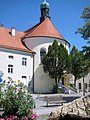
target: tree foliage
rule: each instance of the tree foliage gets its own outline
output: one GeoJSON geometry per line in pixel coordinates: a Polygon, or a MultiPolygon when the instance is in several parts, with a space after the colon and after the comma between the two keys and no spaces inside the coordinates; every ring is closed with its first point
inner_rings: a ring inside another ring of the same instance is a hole
{"type": "Polygon", "coordinates": [[[86,72],[87,67],[85,66],[87,66],[87,62],[84,58],[84,56],[82,52],[78,51],[78,50],[74,45],[70,53],[71,59],[71,67],[72,65],[71,69],[71,73],[75,76],[75,80],[74,85],[75,87],[76,81],[77,79],[81,77],[82,77],[83,69],[82,68],[83,66],[86,72]]]}
{"type": "Polygon", "coordinates": [[[61,44],[59,45],[57,41],[55,39],[52,45],[49,45],[48,50],[48,51],[45,57],[44,57],[42,62],[43,66],[45,72],[48,73],[51,78],[55,79],[56,87],[57,90],[57,83],[60,79],[63,74],[64,71],[68,70],[69,72],[70,63],[70,59],[68,53],[68,52],[65,47],[61,44]]]}
{"type": "Polygon", "coordinates": [[[81,19],[82,17],[85,21],[85,25],[81,28],[78,28],[77,34],[78,33],[80,33],[84,39],[89,39],[90,37],[90,8],[88,7],[87,8],[86,7],[82,13],[81,19]]]}
{"type": "MultiPolygon", "coordinates": [[[[81,19],[82,17],[85,21],[85,25],[81,28],[78,28],[77,32],[75,33],[80,33],[85,40],[88,40],[87,43],[90,44],[90,8],[89,7],[85,8],[83,12],[82,13],[81,19]]],[[[83,48],[82,52],[84,53],[85,57],[85,59],[87,59],[89,63],[89,68],[90,66],[90,46],[84,46],[81,48],[83,48]]]]}

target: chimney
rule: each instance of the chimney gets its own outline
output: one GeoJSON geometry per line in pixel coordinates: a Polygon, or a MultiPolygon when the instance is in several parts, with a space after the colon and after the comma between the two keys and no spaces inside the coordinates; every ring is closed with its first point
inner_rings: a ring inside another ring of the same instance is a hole
{"type": "Polygon", "coordinates": [[[15,37],[16,31],[16,30],[13,26],[11,29],[11,35],[15,37]]]}

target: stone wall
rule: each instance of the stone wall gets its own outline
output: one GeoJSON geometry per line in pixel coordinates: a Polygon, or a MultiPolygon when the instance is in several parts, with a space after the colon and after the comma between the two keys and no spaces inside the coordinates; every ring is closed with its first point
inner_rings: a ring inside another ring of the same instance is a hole
{"type": "Polygon", "coordinates": [[[65,103],[64,105],[59,107],[54,111],[51,112],[49,116],[48,120],[65,120],[63,118],[67,116],[68,114],[68,117],[72,117],[72,119],[74,120],[73,118],[80,116],[79,117],[79,118],[75,120],[80,120],[79,119],[80,117],[85,120],[86,119],[84,118],[88,118],[86,120],[89,119],[90,119],[90,95],[87,96],[83,97],[82,97],[73,101],[69,103],[65,103]]]}

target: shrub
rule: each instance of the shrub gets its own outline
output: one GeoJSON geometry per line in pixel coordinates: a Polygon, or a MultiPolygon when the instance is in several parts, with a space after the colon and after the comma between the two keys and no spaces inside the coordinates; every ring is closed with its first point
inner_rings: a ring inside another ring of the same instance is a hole
{"type": "Polygon", "coordinates": [[[6,118],[10,116],[11,115],[17,116],[21,118],[23,118],[23,117],[28,115],[28,109],[32,109],[33,107],[33,100],[30,94],[30,91],[29,91],[27,86],[26,86],[21,83],[17,85],[13,80],[11,80],[7,83],[4,82],[4,83],[0,85],[1,90],[0,95],[0,105],[1,105],[0,107],[3,107],[4,111],[3,117],[4,116],[6,118]]]}
{"type": "Polygon", "coordinates": [[[62,92],[62,88],[58,88],[58,93],[61,94],[62,92]]]}

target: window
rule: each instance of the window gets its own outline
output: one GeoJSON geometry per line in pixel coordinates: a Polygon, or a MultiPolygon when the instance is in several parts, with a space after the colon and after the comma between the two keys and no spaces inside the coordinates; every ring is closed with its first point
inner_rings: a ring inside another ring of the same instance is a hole
{"type": "Polygon", "coordinates": [[[87,89],[87,83],[85,83],[85,89],[87,89]]]}
{"type": "Polygon", "coordinates": [[[13,65],[9,64],[8,67],[8,73],[13,73],[13,65]]]}
{"type": "Polygon", "coordinates": [[[22,65],[25,66],[27,65],[27,58],[23,57],[22,60],[22,65]]]}
{"type": "Polygon", "coordinates": [[[81,89],[81,83],[77,84],[79,85],[79,89],[81,89]]]}
{"type": "Polygon", "coordinates": [[[14,56],[10,55],[9,54],[8,58],[13,59],[14,59],[14,56]]]}
{"type": "Polygon", "coordinates": [[[22,76],[22,79],[26,79],[26,76],[22,76]]]}
{"type": "Polygon", "coordinates": [[[27,85],[27,76],[22,76],[22,78],[21,82],[25,85],[27,85]]]}
{"type": "Polygon", "coordinates": [[[43,49],[40,50],[40,54],[41,64],[43,59],[43,58],[46,54],[46,51],[43,49]]]}

